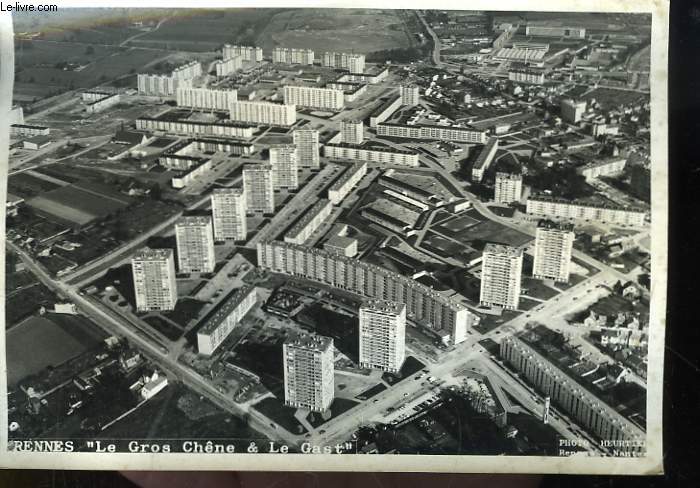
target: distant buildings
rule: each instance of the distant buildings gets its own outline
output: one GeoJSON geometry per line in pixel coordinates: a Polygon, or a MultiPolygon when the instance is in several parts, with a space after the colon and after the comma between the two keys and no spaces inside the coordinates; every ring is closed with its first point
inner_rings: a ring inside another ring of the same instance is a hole
{"type": "Polygon", "coordinates": [[[131,262],[136,306],[136,310],[140,312],[157,311],[170,311],[174,310],[178,298],[177,291],[175,263],[172,249],[156,249],[142,248],[132,258],[131,262]]]}
{"type": "Polygon", "coordinates": [[[296,64],[313,65],[314,61],[314,51],[309,49],[301,49],[277,47],[272,50],[272,61],[275,63],[296,64]]]}
{"type": "Polygon", "coordinates": [[[528,24],[526,27],[526,36],[549,37],[561,37],[577,39],[585,39],[586,33],[586,29],[581,27],[561,27],[541,25],[536,25],[528,24]]]}
{"type": "Polygon", "coordinates": [[[639,209],[609,205],[594,204],[551,197],[544,195],[533,195],[528,198],[526,208],[528,214],[549,218],[558,218],[582,220],[621,225],[641,226],[645,225],[646,212],[639,209]]]}
{"type": "Polygon", "coordinates": [[[569,278],[571,257],[572,253],[574,237],[573,225],[543,220],[538,223],[536,234],[534,253],[533,276],[539,279],[549,279],[562,282],[568,282],[569,278]]]}
{"type": "Polygon", "coordinates": [[[511,246],[489,243],[484,248],[482,259],[480,298],[480,305],[497,306],[512,310],[517,310],[519,304],[523,258],[522,250],[511,246]]]}
{"type": "Polygon", "coordinates": [[[436,140],[465,143],[485,144],[487,139],[487,134],[483,131],[461,127],[455,127],[427,125],[404,125],[389,123],[378,123],[376,126],[377,136],[385,136],[402,138],[436,140]]]}
{"type": "Polygon", "coordinates": [[[135,124],[137,129],[143,131],[160,132],[177,134],[189,136],[222,137],[227,137],[243,139],[250,139],[253,137],[256,127],[252,125],[244,124],[227,120],[220,120],[216,122],[203,122],[186,119],[174,119],[162,116],[157,118],[143,117],[136,119],[135,124]]]}
{"type": "Polygon", "coordinates": [[[50,133],[50,128],[45,126],[30,125],[22,124],[13,124],[10,128],[10,132],[11,136],[27,137],[44,136],[48,136],[50,133]]]}
{"type": "Polygon", "coordinates": [[[275,241],[257,244],[258,267],[275,272],[305,278],[369,298],[394,301],[406,304],[408,318],[418,323],[446,343],[458,344],[466,339],[467,329],[479,323],[479,317],[467,309],[459,300],[448,297],[410,278],[362,261],[345,257],[328,251],[275,241]]]}
{"type": "Polygon", "coordinates": [[[312,129],[297,129],[293,131],[293,143],[296,147],[297,153],[297,162],[300,167],[305,168],[318,169],[320,166],[320,154],[319,131],[312,129]]]}
{"type": "Polygon", "coordinates": [[[363,134],[364,125],[361,120],[345,120],[341,122],[341,142],[351,144],[361,144],[364,139],[364,132],[363,134]]]}
{"type": "Polygon", "coordinates": [[[625,158],[613,158],[615,159],[610,159],[598,161],[593,161],[577,169],[577,171],[581,174],[588,180],[589,180],[603,176],[615,175],[621,173],[624,169],[627,162],[625,158]]]}
{"type": "Polygon", "coordinates": [[[283,87],[284,95],[284,103],[290,105],[321,110],[340,111],[344,106],[344,94],[342,90],[305,86],[295,86],[287,85],[283,87]]]}
{"type": "Polygon", "coordinates": [[[304,408],[317,412],[323,412],[329,409],[334,398],[334,354],[333,339],[327,337],[299,334],[288,338],[283,345],[283,361],[285,404],[297,408],[304,408]]]}
{"type": "Polygon", "coordinates": [[[586,110],[586,101],[578,101],[570,99],[562,99],[560,103],[561,115],[562,119],[567,122],[574,124],[580,121],[582,117],[586,110]]]}
{"type": "Polygon", "coordinates": [[[408,106],[414,106],[418,105],[420,101],[419,92],[419,87],[415,85],[401,85],[399,88],[399,93],[401,97],[402,104],[408,106]]]}
{"type": "Polygon", "coordinates": [[[495,203],[508,204],[520,201],[522,194],[522,174],[513,174],[498,172],[495,178],[495,203]]]}
{"type": "Polygon", "coordinates": [[[292,144],[286,144],[282,145],[271,146],[269,150],[269,159],[273,172],[273,185],[274,189],[278,189],[283,188],[291,190],[297,189],[299,185],[298,178],[298,167],[296,147],[292,144]]]}
{"type": "Polygon", "coordinates": [[[365,55],[361,54],[330,52],[325,52],[321,59],[322,66],[345,69],[353,73],[364,73],[365,67],[365,55]]]}
{"type": "Polygon", "coordinates": [[[490,137],[475,160],[472,169],[472,181],[478,182],[482,181],[486,171],[493,161],[499,146],[497,137],[490,137]]]}
{"type": "Polygon", "coordinates": [[[247,236],[246,209],[246,197],[242,188],[219,188],[212,191],[211,198],[214,238],[217,241],[224,241],[228,240],[239,241],[245,240],[247,236]]]}
{"type": "Polygon", "coordinates": [[[244,61],[261,62],[263,59],[263,52],[261,47],[230,45],[227,44],[223,46],[222,55],[224,60],[236,56],[241,56],[244,61]]]}
{"type": "Polygon", "coordinates": [[[237,91],[233,89],[222,89],[194,88],[189,87],[185,88],[178,88],[176,92],[176,100],[178,106],[187,107],[205,110],[219,110],[221,111],[228,110],[231,104],[237,101],[237,91]]]}
{"type": "Polygon", "coordinates": [[[268,164],[253,163],[251,164],[245,164],[243,168],[243,185],[246,202],[247,212],[274,213],[275,206],[274,201],[273,172],[272,166],[268,164]]]}
{"type": "Polygon", "coordinates": [[[378,369],[389,372],[398,372],[401,368],[405,359],[405,344],[406,310],[406,304],[381,300],[369,300],[362,303],[359,310],[359,363],[362,368],[378,369]]]}
{"type": "Polygon", "coordinates": [[[324,155],[328,158],[342,159],[354,161],[365,161],[370,162],[414,167],[419,165],[418,153],[408,150],[398,149],[391,147],[380,147],[350,144],[324,144],[324,155]]]}
{"type": "Polygon", "coordinates": [[[326,199],[319,199],[312,207],[302,214],[302,216],[296,221],[285,235],[284,241],[288,243],[302,245],[330,215],[333,207],[331,202],[326,199]]]}
{"type": "Polygon", "coordinates": [[[296,107],[292,105],[268,102],[242,101],[234,101],[229,104],[230,114],[230,119],[241,122],[277,126],[292,126],[296,121],[296,107]]]}
{"type": "Polygon", "coordinates": [[[226,58],[222,60],[218,60],[214,62],[215,73],[217,77],[222,77],[227,76],[241,69],[244,61],[243,56],[231,56],[233,57],[226,58]]]}
{"type": "Polygon", "coordinates": [[[82,101],[86,104],[86,113],[98,113],[119,103],[120,101],[120,97],[119,93],[114,93],[95,91],[86,91],[82,93],[82,101]]]}
{"type": "Polygon", "coordinates": [[[575,381],[568,375],[529,345],[516,336],[509,336],[502,340],[500,346],[500,355],[518,371],[538,390],[550,397],[552,402],[562,408],[570,417],[599,438],[608,441],[634,441],[627,445],[623,443],[619,449],[626,453],[643,453],[646,433],[575,381]]]}
{"type": "Polygon", "coordinates": [[[254,285],[245,285],[233,291],[227,296],[202,320],[203,324],[197,332],[197,344],[199,354],[210,356],[225,340],[234,328],[257,303],[257,291],[254,285]]]}
{"type": "Polygon", "coordinates": [[[327,192],[328,199],[335,205],[339,205],[344,199],[367,173],[367,163],[364,161],[358,161],[349,166],[331,185],[328,189],[327,192]]]}
{"type": "Polygon", "coordinates": [[[545,72],[543,68],[531,67],[524,63],[512,63],[508,71],[508,76],[509,80],[519,83],[542,85],[545,81],[545,72]]]}
{"type": "Polygon", "coordinates": [[[179,272],[184,273],[210,273],[214,271],[216,263],[212,222],[211,217],[195,216],[183,216],[175,223],[175,232],[177,245],[178,263],[179,272]]]}
{"type": "Polygon", "coordinates": [[[202,75],[201,63],[194,61],[174,69],[170,75],[160,74],[137,74],[137,87],[140,94],[156,96],[174,96],[178,88],[192,87],[192,80],[202,75]]]}

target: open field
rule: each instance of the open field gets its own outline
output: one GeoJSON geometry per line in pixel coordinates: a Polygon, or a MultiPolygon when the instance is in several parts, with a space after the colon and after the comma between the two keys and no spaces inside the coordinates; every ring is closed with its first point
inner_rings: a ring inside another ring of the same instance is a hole
{"type": "Polygon", "coordinates": [[[93,347],[105,337],[100,330],[86,319],[78,316],[62,316],[53,314],[43,317],[32,317],[7,332],[7,350],[8,384],[13,385],[30,375],[37,373],[48,366],[57,366],[93,347]]]}
{"type": "Polygon", "coordinates": [[[313,49],[318,57],[323,51],[337,51],[363,53],[386,49],[409,47],[411,42],[404,29],[404,24],[395,11],[385,10],[336,9],[294,9],[276,14],[258,39],[259,44],[267,51],[277,45],[313,49]]]}

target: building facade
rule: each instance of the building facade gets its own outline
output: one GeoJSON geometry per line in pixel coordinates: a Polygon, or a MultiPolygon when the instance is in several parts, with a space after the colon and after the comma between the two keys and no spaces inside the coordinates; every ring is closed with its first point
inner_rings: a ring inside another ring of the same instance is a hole
{"type": "Polygon", "coordinates": [[[320,154],[319,131],[312,129],[297,129],[293,131],[293,143],[296,147],[297,153],[297,162],[300,168],[320,169],[320,154]]]}
{"type": "Polygon", "coordinates": [[[243,64],[243,56],[233,56],[231,57],[220,60],[214,62],[215,73],[217,77],[222,77],[227,76],[234,73],[242,68],[243,64]]]}
{"type": "Polygon", "coordinates": [[[532,25],[528,24],[526,27],[526,36],[547,37],[562,37],[578,39],[584,39],[586,35],[586,29],[582,27],[561,27],[541,25],[532,25]]]}
{"type": "Polygon", "coordinates": [[[512,310],[518,310],[521,287],[521,281],[523,258],[523,250],[510,246],[490,243],[485,246],[482,257],[482,262],[480,296],[480,304],[487,306],[497,306],[512,310]]]}
{"type": "Polygon", "coordinates": [[[216,263],[212,222],[211,217],[195,216],[183,216],[175,223],[175,233],[177,246],[178,262],[178,269],[180,273],[210,273],[214,271],[216,263]]]}
{"type": "Polygon", "coordinates": [[[453,127],[426,125],[406,125],[387,123],[377,123],[376,128],[378,136],[384,136],[415,139],[427,139],[463,143],[486,144],[487,138],[486,132],[478,130],[461,127],[453,127]]]}
{"type": "Polygon", "coordinates": [[[269,157],[270,164],[273,170],[273,185],[274,189],[278,189],[283,188],[291,190],[297,189],[299,185],[298,176],[298,166],[296,146],[292,144],[285,144],[283,145],[271,146],[269,150],[269,157]]]}
{"type": "Polygon", "coordinates": [[[157,311],[173,311],[178,300],[174,254],[172,249],[156,249],[142,248],[132,258],[131,263],[136,305],[136,310],[140,312],[157,311]]]}
{"type": "Polygon", "coordinates": [[[284,99],[284,103],[290,105],[295,105],[300,107],[311,108],[322,110],[339,111],[343,109],[344,105],[344,94],[342,90],[305,86],[295,86],[287,85],[283,87],[284,99]]]}
{"type": "Polygon", "coordinates": [[[217,241],[224,241],[228,240],[239,241],[244,241],[247,236],[246,205],[246,197],[242,188],[219,188],[212,191],[211,198],[214,238],[217,241]]]}
{"type": "Polygon", "coordinates": [[[277,47],[272,50],[272,61],[275,63],[294,64],[313,65],[314,61],[314,51],[309,49],[301,49],[277,47]]]}
{"type": "Polygon", "coordinates": [[[408,150],[404,150],[392,148],[375,147],[340,143],[342,144],[324,144],[324,155],[328,158],[343,159],[353,161],[361,161],[413,167],[419,166],[419,162],[418,153],[408,150]]]}
{"type": "Polygon", "coordinates": [[[419,91],[419,87],[411,84],[401,85],[399,88],[399,93],[401,97],[402,104],[406,106],[417,106],[420,101],[419,91]]]}
{"type": "Polygon", "coordinates": [[[364,73],[365,67],[365,55],[361,54],[332,52],[325,52],[321,59],[322,66],[345,69],[353,73],[364,73]]]}
{"type": "Polygon", "coordinates": [[[243,318],[257,303],[257,288],[252,285],[244,285],[243,287],[235,290],[222,300],[203,320],[203,324],[197,332],[198,353],[209,356],[219,347],[243,318]]]}
{"type": "Polygon", "coordinates": [[[244,61],[260,62],[263,61],[263,52],[261,47],[230,45],[227,44],[223,46],[222,53],[223,60],[236,56],[241,56],[244,61]]]}
{"type": "Polygon", "coordinates": [[[377,135],[383,135],[378,131],[380,130],[378,126],[394,114],[402,105],[402,98],[400,94],[395,94],[375,109],[374,109],[370,115],[370,127],[377,127],[377,135]]]}
{"type": "Polygon", "coordinates": [[[171,76],[155,74],[137,74],[137,85],[138,93],[144,95],[166,97],[174,96],[178,88],[187,88],[192,87],[192,80],[184,79],[177,79],[171,76]]]}
{"type": "Polygon", "coordinates": [[[230,114],[230,119],[241,122],[247,123],[277,126],[292,126],[296,121],[296,107],[292,105],[268,102],[242,101],[235,101],[229,104],[230,114]]]}
{"type": "Polygon", "coordinates": [[[323,250],[276,241],[259,243],[257,247],[258,266],[269,271],[312,280],[368,298],[387,300],[406,304],[407,318],[416,322],[444,342],[455,344],[463,342],[467,335],[467,329],[478,324],[479,317],[467,309],[460,301],[443,295],[411,278],[368,263],[323,250]]]}
{"type": "Polygon", "coordinates": [[[245,164],[243,170],[243,185],[246,202],[247,211],[253,213],[274,213],[275,206],[274,199],[273,174],[273,170],[272,166],[268,164],[253,163],[251,164],[245,164]]]}
{"type": "Polygon", "coordinates": [[[341,142],[349,144],[361,144],[364,139],[364,123],[360,120],[345,120],[341,122],[341,142]]]}
{"type": "Polygon", "coordinates": [[[323,412],[329,409],[334,398],[334,354],[333,339],[321,336],[312,336],[305,333],[289,337],[283,345],[283,356],[285,404],[297,408],[305,408],[315,412],[323,412]]]}
{"type": "Polygon", "coordinates": [[[242,139],[252,139],[256,126],[223,120],[216,122],[202,122],[191,120],[171,120],[160,118],[153,118],[141,117],[135,120],[136,129],[143,131],[170,133],[191,136],[220,137],[228,137],[242,139]]]}
{"type": "Polygon", "coordinates": [[[401,368],[405,359],[405,344],[406,310],[406,304],[381,300],[367,300],[359,307],[359,363],[361,367],[372,369],[378,369],[389,372],[398,372],[401,368]]]}
{"type": "Polygon", "coordinates": [[[644,226],[647,213],[643,210],[626,207],[621,207],[610,205],[598,205],[540,195],[535,195],[528,198],[526,208],[528,214],[549,218],[558,218],[600,222],[621,225],[627,225],[639,227],[644,226]]]}
{"type": "Polygon", "coordinates": [[[561,114],[561,118],[565,121],[569,123],[576,123],[580,121],[582,117],[586,110],[586,101],[578,101],[570,99],[563,99],[560,103],[561,114]]]}
{"type": "Polygon", "coordinates": [[[234,89],[185,88],[178,88],[176,94],[176,100],[178,106],[207,110],[218,110],[222,111],[229,110],[230,105],[237,101],[237,91],[234,89]]]}
{"type": "Polygon", "coordinates": [[[533,272],[533,277],[540,279],[549,279],[561,282],[569,282],[570,268],[574,238],[573,225],[543,220],[538,223],[535,241],[533,272]]]}
{"type": "Polygon", "coordinates": [[[514,202],[519,202],[522,196],[522,175],[499,172],[495,175],[494,199],[496,203],[505,204],[510,204],[514,202]]]}

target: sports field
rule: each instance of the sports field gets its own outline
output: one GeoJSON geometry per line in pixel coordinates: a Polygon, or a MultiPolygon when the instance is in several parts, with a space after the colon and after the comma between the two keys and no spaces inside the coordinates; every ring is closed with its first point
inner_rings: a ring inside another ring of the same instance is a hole
{"type": "Polygon", "coordinates": [[[39,372],[48,366],[57,366],[81,354],[103,340],[105,336],[100,330],[86,319],[79,316],[65,316],[50,314],[42,317],[33,316],[7,331],[7,352],[8,386],[12,387],[19,381],[28,376],[39,372]]]}

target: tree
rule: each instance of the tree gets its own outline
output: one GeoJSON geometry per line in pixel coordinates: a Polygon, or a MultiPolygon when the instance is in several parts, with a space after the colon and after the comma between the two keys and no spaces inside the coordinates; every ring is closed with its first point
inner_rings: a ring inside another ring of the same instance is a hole
{"type": "Polygon", "coordinates": [[[160,184],[156,183],[155,183],[150,187],[149,191],[149,195],[152,199],[157,200],[161,200],[162,196],[162,190],[160,184]]]}

